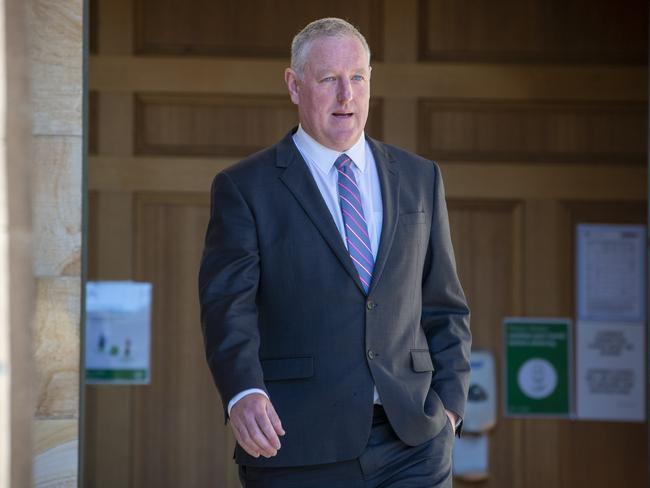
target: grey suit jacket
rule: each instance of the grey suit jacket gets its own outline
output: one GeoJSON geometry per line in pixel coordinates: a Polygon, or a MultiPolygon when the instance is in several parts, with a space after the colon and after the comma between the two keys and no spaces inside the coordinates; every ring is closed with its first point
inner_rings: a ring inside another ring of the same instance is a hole
{"type": "Polygon", "coordinates": [[[278,455],[270,459],[249,457],[240,447],[236,451],[237,462],[249,465],[274,467],[327,463],[352,459],[363,451],[371,428],[375,384],[392,427],[405,444],[416,445],[436,436],[447,421],[443,407],[463,416],[468,386],[470,341],[469,312],[455,268],[442,181],[438,167],[434,163],[387,144],[368,138],[377,165],[383,200],[383,225],[371,286],[366,297],[355,268],[328,209],[306,165],[291,139],[291,132],[276,145],[250,157],[218,174],[212,185],[211,214],[199,276],[199,290],[206,357],[224,405],[236,394],[251,387],[267,391],[286,429],[278,455]]]}

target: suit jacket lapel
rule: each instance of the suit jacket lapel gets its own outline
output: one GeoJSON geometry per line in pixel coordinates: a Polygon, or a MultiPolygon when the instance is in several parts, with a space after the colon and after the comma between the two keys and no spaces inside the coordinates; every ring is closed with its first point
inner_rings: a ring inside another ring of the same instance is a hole
{"type": "Polygon", "coordinates": [[[375,159],[381,188],[383,212],[383,220],[379,248],[373,273],[373,277],[369,293],[370,294],[380,279],[391,249],[398,219],[399,209],[399,174],[394,164],[394,160],[381,144],[371,138],[367,138],[375,159]]]}
{"type": "Polygon", "coordinates": [[[323,199],[319,190],[304,160],[295,146],[291,137],[295,130],[289,133],[278,145],[276,151],[276,165],[285,169],[279,178],[285,184],[305,211],[345,269],[360,289],[364,291],[356,269],[343,242],[329,210],[323,199]]]}

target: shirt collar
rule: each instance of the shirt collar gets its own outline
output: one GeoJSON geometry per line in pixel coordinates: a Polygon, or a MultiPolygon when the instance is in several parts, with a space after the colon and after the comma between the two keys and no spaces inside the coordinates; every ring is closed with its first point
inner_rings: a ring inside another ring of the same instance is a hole
{"type": "MultiPolygon", "coordinates": [[[[294,141],[302,153],[312,160],[319,169],[326,174],[330,172],[337,158],[343,153],[323,146],[314,139],[299,125],[298,129],[293,136],[294,141]]],[[[357,142],[349,149],[343,152],[350,157],[359,170],[363,173],[366,167],[366,147],[364,133],[363,131],[357,142]]]]}

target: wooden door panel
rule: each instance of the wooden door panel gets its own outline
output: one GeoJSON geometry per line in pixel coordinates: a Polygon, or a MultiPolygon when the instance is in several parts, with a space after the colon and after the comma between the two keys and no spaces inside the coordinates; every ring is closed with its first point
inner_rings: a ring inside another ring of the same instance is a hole
{"type": "Polygon", "coordinates": [[[152,282],[154,291],[151,343],[151,385],[134,389],[132,419],[134,428],[132,440],[132,488],[228,486],[232,473],[231,452],[221,404],[207,367],[203,351],[197,293],[197,274],[209,212],[209,205],[205,195],[137,195],[135,202],[135,279],[152,282]]]}
{"type": "MultiPolygon", "coordinates": [[[[449,203],[449,219],[459,275],[471,309],[471,323],[473,338],[473,349],[487,349],[495,355],[497,379],[501,379],[502,342],[502,317],[520,314],[521,276],[522,271],[521,258],[521,204],[517,202],[453,201],[449,203]]],[[[526,457],[521,449],[521,421],[504,420],[499,409],[497,425],[489,439],[489,456],[491,460],[510,459],[509,463],[493,462],[490,468],[490,480],[481,486],[499,488],[516,485],[511,482],[522,477],[521,466],[526,457]]],[[[475,484],[456,480],[455,486],[470,488],[475,484]]]]}
{"type": "MultiPolygon", "coordinates": [[[[569,486],[618,486],[641,487],[646,486],[647,474],[647,436],[645,423],[579,421],[566,423],[560,446],[563,453],[563,461],[562,471],[569,486]]],[[[647,208],[644,202],[608,202],[595,200],[588,202],[565,202],[561,208],[564,246],[565,252],[564,261],[568,263],[572,283],[575,283],[575,226],[580,223],[643,224],[647,223],[647,208]]],[[[570,308],[569,314],[573,316],[575,308],[575,286],[572,286],[568,303],[570,308]]]]}

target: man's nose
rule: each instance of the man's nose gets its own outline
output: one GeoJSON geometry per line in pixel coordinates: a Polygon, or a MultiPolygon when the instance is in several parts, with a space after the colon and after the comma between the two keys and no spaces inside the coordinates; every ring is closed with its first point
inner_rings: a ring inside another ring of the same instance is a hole
{"type": "Polygon", "coordinates": [[[337,95],[339,103],[346,103],[352,100],[352,87],[350,81],[346,78],[341,78],[339,82],[338,93],[337,95]]]}

